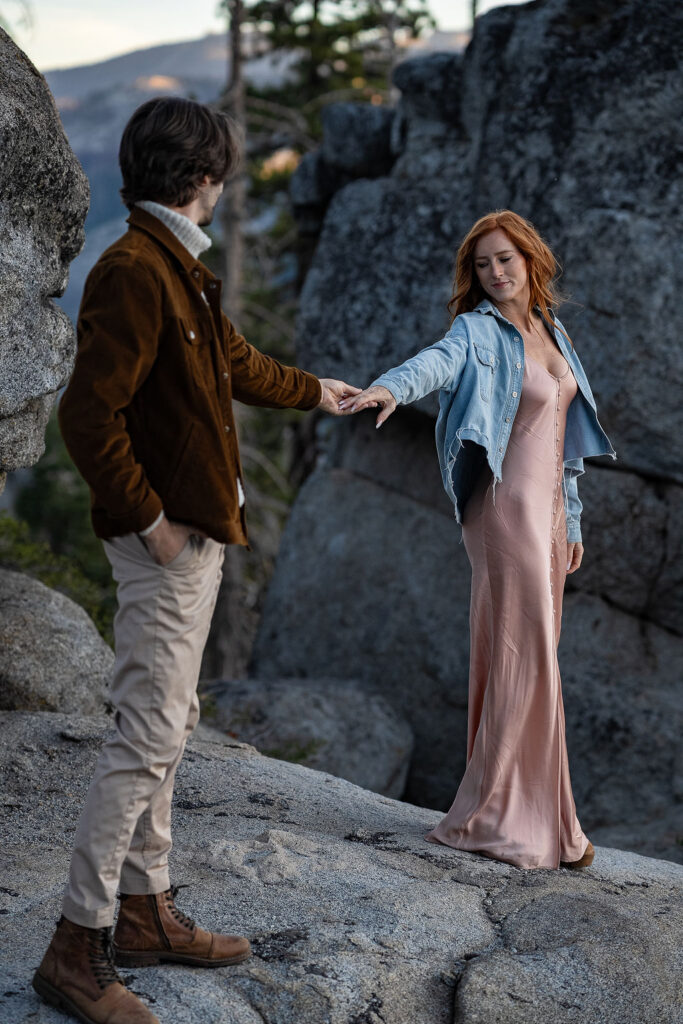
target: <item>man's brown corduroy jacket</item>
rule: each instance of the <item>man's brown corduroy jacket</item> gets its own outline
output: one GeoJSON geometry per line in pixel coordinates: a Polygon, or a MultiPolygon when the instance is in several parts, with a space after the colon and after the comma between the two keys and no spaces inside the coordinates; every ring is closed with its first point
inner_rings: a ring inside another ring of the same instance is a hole
{"type": "Polygon", "coordinates": [[[237,475],[242,476],[231,401],[276,408],[292,407],[307,410],[318,406],[322,388],[317,377],[282,364],[250,347],[220,309],[221,282],[196,260],[159,219],[136,207],[128,218],[129,230],[102,255],[87,278],[78,320],[78,349],[73,375],[59,405],[60,428],[71,457],[91,489],[92,519],[96,535],[105,538],[139,531],[152,524],[162,509],[170,519],[195,526],[219,542],[247,544],[245,517],[238,500],[237,475]]]}

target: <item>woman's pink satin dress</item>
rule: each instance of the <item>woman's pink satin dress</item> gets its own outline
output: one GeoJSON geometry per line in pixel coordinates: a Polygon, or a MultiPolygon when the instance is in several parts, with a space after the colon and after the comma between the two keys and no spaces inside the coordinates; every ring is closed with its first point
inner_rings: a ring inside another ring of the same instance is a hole
{"type": "Polygon", "coordinates": [[[464,509],[463,538],[472,569],[467,767],[450,810],[426,839],[459,849],[475,852],[525,868],[559,868],[560,862],[580,860],[588,844],[577,818],[569,775],[560,674],[557,658],[567,551],[563,488],[563,451],[567,410],[578,389],[569,365],[560,378],[553,375],[528,355],[525,359],[522,392],[493,502],[491,469],[486,465],[464,509]]]}

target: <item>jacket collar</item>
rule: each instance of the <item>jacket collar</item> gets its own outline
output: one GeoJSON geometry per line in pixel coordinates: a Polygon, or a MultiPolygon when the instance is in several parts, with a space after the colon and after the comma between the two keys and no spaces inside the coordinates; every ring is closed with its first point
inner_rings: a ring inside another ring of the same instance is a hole
{"type": "Polygon", "coordinates": [[[486,314],[490,313],[507,323],[510,323],[503,316],[498,309],[489,298],[483,300],[475,307],[474,311],[482,314],[486,314]]]}
{"type": "MultiPolygon", "coordinates": [[[[476,306],[474,311],[483,314],[492,314],[505,323],[513,327],[515,326],[508,320],[504,316],[491,300],[487,298],[483,300],[476,306]]],[[[552,310],[550,312],[553,319],[553,323],[552,326],[555,326],[556,317],[552,310]]],[[[537,305],[534,310],[541,315],[540,309],[537,305]]]]}
{"type": "Polygon", "coordinates": [[[203,263],[196,259],[192,255],[169,228],[159,219],[159,218],[136,206],[131,212],[126,222],[133,228],[144,232],[169,251],[180,262],[184,269],[189,273],[198,268],[202,274],[212,278],[213,276],[203,263]]]}

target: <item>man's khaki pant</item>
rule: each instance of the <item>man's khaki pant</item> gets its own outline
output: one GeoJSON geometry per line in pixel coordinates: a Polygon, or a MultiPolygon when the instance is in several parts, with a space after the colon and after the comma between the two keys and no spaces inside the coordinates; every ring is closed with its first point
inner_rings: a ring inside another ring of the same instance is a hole
{"type": "Polygon", "coordinates": [[[103,542],[116,581],[119,608],[114,623],[116,660],[110,698],[115,708],[115,734],[103,747],[78,825],[63,908],[64,917],[79,925],[95,928],[112,925],[117,887],[129,894],[151,894],[169,889],[168,856],[171,846],[171,805],[175,774],[188,737],[199,719],[199,704],[196,691],[201,660],[220,584],[224,545],[192,536],[177,557],[164,568],[155,563],[139,536],[130,534],[103,542]]]}

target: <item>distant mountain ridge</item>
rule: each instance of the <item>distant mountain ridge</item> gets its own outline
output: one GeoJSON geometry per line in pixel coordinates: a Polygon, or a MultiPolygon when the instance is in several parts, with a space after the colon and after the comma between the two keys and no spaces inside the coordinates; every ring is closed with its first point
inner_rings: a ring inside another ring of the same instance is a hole
{"type": "MultiPolygon", "coordinates": [[[[169,88],[172,80],[182,83],[190,81],[203,82],[215,92],[225,83],[229,72],[228,34],[212,33],[198,39],[160,45],[138,50],[97,63],[65,69],[47,70],[45,76],[59,106],[69,107],[85,98],[92,93],[116,87],[134,85],[138,79],[157,80],[159,89],[169,88]],[[165,86],[163,79],[170,80],[165,86]]],[[[252,85],[260,88],[280,86],[292,61],[290,55],[269,54],[262,57],[249,59],[246,63],[246,77],[252,85]]]]}

